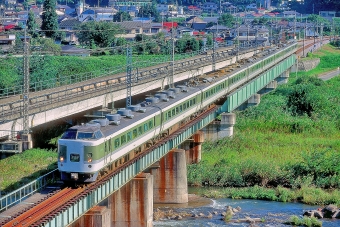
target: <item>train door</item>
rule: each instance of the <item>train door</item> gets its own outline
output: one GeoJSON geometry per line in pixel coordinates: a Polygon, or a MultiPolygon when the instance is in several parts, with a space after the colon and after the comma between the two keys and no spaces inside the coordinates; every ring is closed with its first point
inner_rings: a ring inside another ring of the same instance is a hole
{"type": "Polygon", "coordinates": [[[105,140],[104,145],[104,164],[106,165],[108,163],[109,157],[109,140],[105,140]]]}

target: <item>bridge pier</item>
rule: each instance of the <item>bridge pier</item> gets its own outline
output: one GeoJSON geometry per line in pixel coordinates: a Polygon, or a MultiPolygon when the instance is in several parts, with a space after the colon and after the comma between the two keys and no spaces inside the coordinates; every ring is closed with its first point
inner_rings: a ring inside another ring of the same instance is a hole
{"type": "Polygon", "coordinates": [[[199,131],[193,135],[192,138],[192,139],[187,140],[183,143],[180,146],[180,148],[185,150],[186,158],[186,163],[189,164],[195,163],[199,163],[201,159],[201,145],[204,141],[204,133],[200,131],[199,131]]]}
{"type": "Polygon", "coordinates": [[[201,130],[204,134],[204,138],[211,141],[215,141],[226,137],[231,137],[233,134],[233,126],[235,125],[236,119],[236,115],[233,113],[222,113],[221,116],[221,121],[215,121],[211,123],[207,126],[201,130]]]}
{"type": "Polygon", "coordinates": [[[153,175],[154,179],[153,190],[153,199],[154,203],[169,203],[173,204],[186,203],[188,202],[187,172],[186,166],[185,153],[183,149],[173,149],[158,162],[155,163],[148,171],[153,175]]]}
{"type": "Polygon", "coordinates": [[[28,133],[29,134],[23,134],[21,135],[22,139],[22,151],[28,150],[33,148],[32,134],[28,133]]]}
{"type": "Polygon", "coordinates": [[[289,83],[288,82],[289,76],[289,72],[288,70],[284,72],[278,76],[275,80],[276,80],[278,85],[283,84],[289,83]]]}
{"type": "Polygon", "coordinates": [[[258,93],[262,95],[263,94],[264,94],[268,93],[277,88],[277,84],[278,84],[276,80],[272,80],[274,81],[269,82],[265,87],[261,89],[258,93]]]}
{"type": "Polygon", "coordinates": [[[90,209],[90,210],[74,223],[68,226],[71,227],[94,227],[98,226],[105,227],[111,227],[110,210],[106,208],[108,207],[102,206],[95,206],[90,209]]]}
{"type": "Polygon", "coordinates": [[[108,198],[108,206],[111,211],[111,226],[120,227],[153,227],[153,187],[152,189],[153,181],[153,177],[148,173],[141,173],[134,178],[108,198]]]}
{"type": "Polygon", "coordinates": [[[259,104],[261,100],[261,95],[259,94],[255,94],[253,95],[248,99],[247,103],[247,107],[250,107],[255,106],[259,104]]]}

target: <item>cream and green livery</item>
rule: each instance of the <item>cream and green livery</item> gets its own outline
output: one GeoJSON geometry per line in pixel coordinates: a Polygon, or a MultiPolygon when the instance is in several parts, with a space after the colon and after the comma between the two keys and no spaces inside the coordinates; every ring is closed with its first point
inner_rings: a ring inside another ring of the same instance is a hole
{"type": "Polygon", "coordinates": [[[211,78],[205,83],[196,83],[196,86],[189,87],[184,85],[159,93],[152,98],[138,106],[137,111],[131,112],[129,109],[128,114],[124,114],[124,110],[120,111],[123,116],[116,114],[114,120],[108,115],[109,120],[102,119],[95,121],[96,123],[86,124],[74,126],[68,129],[58,141],[58,168],[61,174],[61,180],[66,181],[85,182],[92,182],[96,180],[98,176],[107,171],[116,168],[137,155],[154,142],[165,136],[170,134],[187,121],[220,99],[257,76],[259,72],[263,72],[274,64],[277,64],[296,50],[296,43],[283,48],[265,52],[267,56],[247,62],[240,68],[235,68],[233,72],[227,73],[223,76],[211,78]]]}

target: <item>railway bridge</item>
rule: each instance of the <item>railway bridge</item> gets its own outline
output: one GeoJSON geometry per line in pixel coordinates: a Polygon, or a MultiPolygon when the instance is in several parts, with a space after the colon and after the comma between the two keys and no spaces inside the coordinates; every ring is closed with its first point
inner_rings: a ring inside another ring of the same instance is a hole
{"type": "MultiPolygon", "coordinates": [[[[286,82],[296,63],[296,42],[282,47],[268,50],[259,53],[255,50],[246,51],[242,53],[244,61],[241,63],[239,56],[229,54],[216,64],[216,69],[221,69],[221,73],[216,80],[210,82],[208,77],[202,79],[217,85],[207,93],[220,102],[209,104],[208,108],[191,118],[186,123],[138,154],[126,160],[122,157],[120,163],[114,171],[101,179],[95,184],[74,195],[61,205],[50,210],[46,207],[41,209],[48,213],[39,213],[35,220],[31,214],[27,219],[31,221],[31,226],[152,226],[152,212],[153,202],[160,203],[186,203],[188,199],[186,172],[186,163],[200,162],[200,146],[204,138],[202,131],[219,116],[221,116],[218,129],[218,138],[232,135],[235,116],[232,111],[244,105],[258,105],[261,93],[275,88],[278,82],[286,82]],[[228,82],[228,89],[216,89],[220,83],[228,82]],[[227,67],[234,64],[234,68],[227,67]]],[[[85,86],[94,86],[89,89],[99,93],[101,98],[96,101],[87,101],[79,100],[78,104],[70,104],[69,108],[76,108],[76,105],[84,105],[88,102],[97,102],[104,106],[116,97],[124,96],[118,91],[113,91],[108,94],[101,94],[100,87],[110,87],[108,79],[104,84],[95,84],[81,85],[83,88],[72,87],[71,91],[75,93],[82,92],[86,96],[85,86]]],[[[148,82],[143,85],[136,85],[133,90],[135,94],[148,87],[155,89],[166,85],[166,78],[152,79],[154,74],[149,73],[146,80],[151,79],[153,83],[148,82]]],[[[191,79],[192,73],[186,71],[176,73],[176,81],[191,79]]],[[[204,65],[196,69],[201,75],[211,70],[212,65],[204,65]]],[[[40,101],[37,96],[37,102],[48,102],[50,96],[42,95],[40,101]]],[[[44,111],[44,116],[42,121],[46,121],[50,114],[51,109],[44,111]]],[[[20,221],[15,219],[3,226],[9,226],[20,221]]],[[[59,116],[63,107],[59,107],[59,116]]],[[[125,85],[117,84],[118,88],[125,85]]],[[[64,102],[68,101],[64,95],[64,102]]],[[[89,99],[95,99],[92,95],[89,99]]],[[[1,206],[4,201],[2,197],[1,206]]]]}

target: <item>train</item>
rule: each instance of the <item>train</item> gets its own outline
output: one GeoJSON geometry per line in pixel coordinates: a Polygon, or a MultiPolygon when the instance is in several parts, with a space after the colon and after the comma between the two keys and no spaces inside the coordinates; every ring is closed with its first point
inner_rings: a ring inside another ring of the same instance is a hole
{"type": "Polygon", "coordinates": [[[216,72],[199,77],[196,82],[189,86],[189,84],[182,84],[157,93],[153,97],[148,97],[141,103],[124,108],[118,109],[116,113],[109,113],[103,118],[94,119],[84,124],[73,126],[66,130],[62,136],[58,141],[58,169],[61,175],[61,180],[65,182],[90,183],[95,181],[109,171],[111,171],[140,154],[146,149],[162,138],[174,132],[184,124],[212,105],[215,105],[215,102],[251,79],[271,65],[270,63],[278,63],[296,50],[296,43],[279,49],[269,49],[264,57],[260,59],[251,59],[244,63],[243,68],[234,63],[234,68],[228,67],[223,68],[216,72]]]}

